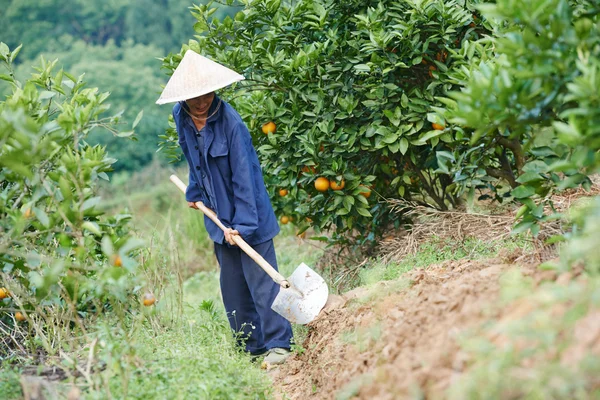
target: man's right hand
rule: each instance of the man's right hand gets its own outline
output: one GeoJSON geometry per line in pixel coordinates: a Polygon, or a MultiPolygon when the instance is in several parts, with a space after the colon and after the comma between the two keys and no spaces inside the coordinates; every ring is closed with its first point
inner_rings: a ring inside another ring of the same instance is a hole
{"type": "Polygon", "coordinates": [[[195,202],[189,202],[188,200],[188,205],[190,208],[199,209],[196,204],[195,202]]]}

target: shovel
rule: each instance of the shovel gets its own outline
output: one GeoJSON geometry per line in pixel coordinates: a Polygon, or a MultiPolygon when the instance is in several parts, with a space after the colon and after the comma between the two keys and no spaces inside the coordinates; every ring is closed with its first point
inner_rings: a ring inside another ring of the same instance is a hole
{"type": "MultiPolygon", "coordinates": [[[[233,241],[265,271],[281,288],[271,307],[275,311],[291,322],[298,324],[306,324],[314,320],[326,304],[328,297],[328,288],[324,279],[304,263],[299,265],[289,278],[285,278],[278,272],[258,253],[238,235],[233,235],[233,241]]],[[[201,202],[196,202],[195,205],[218,226],[225,232],[227,229],[212,210],[208,208],[201,202]]],[[[176,175],[171,175],[170,179],[184,194],[187,187],[176,175]]]]}

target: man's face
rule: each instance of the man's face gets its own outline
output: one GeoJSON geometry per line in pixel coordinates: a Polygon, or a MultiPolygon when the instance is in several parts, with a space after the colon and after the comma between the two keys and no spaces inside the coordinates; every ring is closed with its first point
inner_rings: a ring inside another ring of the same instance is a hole
{"type": "Polygon", "coordinates": [[[209,93],[192,99],[186,100],[186,104],[187,104],[192,114],[199,115],[206,114],[214,98],[214,92],[209,93]]]}

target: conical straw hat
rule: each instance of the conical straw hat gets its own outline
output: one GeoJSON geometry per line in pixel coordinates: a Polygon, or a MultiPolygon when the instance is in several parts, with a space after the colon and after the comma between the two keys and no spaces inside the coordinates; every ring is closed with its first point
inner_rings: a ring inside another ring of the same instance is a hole
{"type": "Polygon", "coordinates": [[[198,54],[192,50],[188,50],[185,54],[182,60],[169,80],[160,97],[156,102],[158,104],[165,104],[194,98],[203,95],[230,85],[235,82],[245,79],[243,76],[228,68],[198,54]]]}

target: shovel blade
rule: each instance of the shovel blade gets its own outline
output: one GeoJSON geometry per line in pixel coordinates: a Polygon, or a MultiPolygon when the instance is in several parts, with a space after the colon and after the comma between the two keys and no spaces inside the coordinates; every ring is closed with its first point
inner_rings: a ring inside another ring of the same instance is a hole
{"type": "Polygon", "coordinates": [[[302,263],[296,269],[291,276],[287,279],[291,286],[287,289],[281,288],[271,307],[275,311],[291,322],[298,324],[306,324],[315,319],[326,303],[328,298],[328,288],[326,283],[322,277],[304,263],[302,263]]]}

